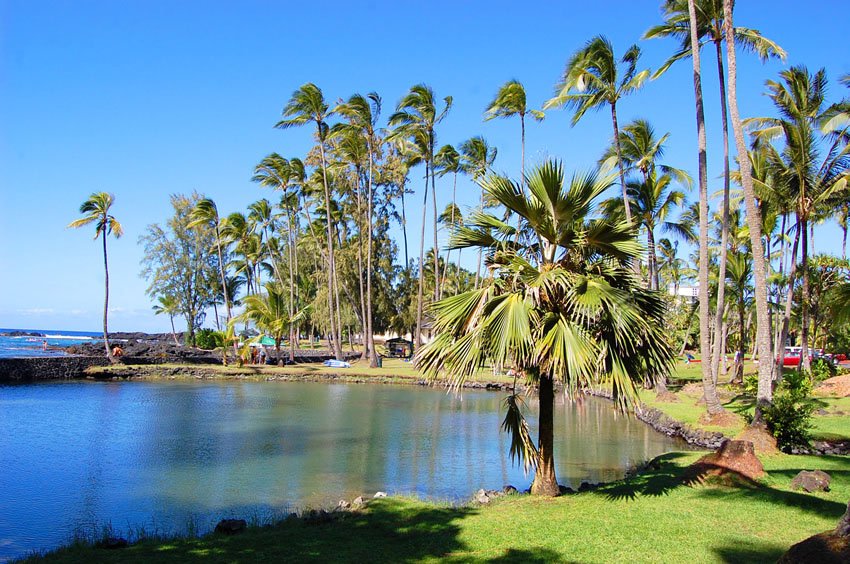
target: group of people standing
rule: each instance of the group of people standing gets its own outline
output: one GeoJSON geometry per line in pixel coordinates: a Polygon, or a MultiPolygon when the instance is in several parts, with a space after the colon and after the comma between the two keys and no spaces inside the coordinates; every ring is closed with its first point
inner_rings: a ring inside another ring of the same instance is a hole
{"type": "Polygon", "coordinates": [[[251,347],[251,358],[250,363],[255,364],[266,365],[267,353],[264,347],[251,347]]]}

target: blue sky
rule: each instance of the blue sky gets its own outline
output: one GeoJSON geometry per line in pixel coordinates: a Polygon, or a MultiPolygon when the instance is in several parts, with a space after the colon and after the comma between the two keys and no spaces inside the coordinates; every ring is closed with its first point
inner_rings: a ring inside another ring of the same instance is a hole
{"type": "MultiPolygon", "coordinates": [[[[0,0],[0,242],[0,326],[13,327],[98,330],[102,313],[103,277],[100,249],[88,231],[65,230],[83,200],[95,190],[115,193],[114,213],[124,225],[125,237],[110,241],[111,330],[167,331],[169,320],[153,316],[139,271],[142,252],[137,240],[148,224],[165,221],[169,214],[168,194],[200,191],[215,199],[226,214],[270,194],[249,181],[255,163],[274,150],[286,156],[303,156],[312,143],[309,129],[281,131],[272,127],[293,90],[308,80],[320,86],[329,101],[375,90],[383,97],[385,118],[411,85],[425,81],[440,96],[453,95],[454,108],[438,131],[439,142],[456,144],[479,133],[500,150],[495,169],[515,175],[519,168],[519,123],[512,120],[482,122],[482,112],[500,85],[512,78],[522,81],[535,108],[549,98],[568,57],[593,35],[606,34],[620,54],[661,18],[656,2],[367,2],[354,4],[346,2],[81,1],[0,0]]],[[[834,79],[850,71],[850,45],[838,30],[844,22],[844,1],[810,2],[803,10],[789,1],[737,3],[736,24],[757,28],[788,50],[788,62],[761,64],[754,56],[739,52],[739,90],[742,116],[770,115],[772,106],[764,94],[764,82],[791,64],[828,69],[831,100],[844,95],[834,79]]],[[[690,61],[685,61],[618,106],[621,124],[638,117],[649,119],[659,133],[671,132],[665,162],[697,173],[690,61]]],[[[612,135],[608,112],[589,115],[571,129],[569,112],[556,110],[528,128],[527,163],[553,157],[563,159],[568,170],[592,167],[612,135]]],[[[710,51],[703,56],[709,143],[710,189],[718,188],[721,176],[716,71],[710,51]]],[[[675,48],[671,40],[642,41],[641,67],[657,68],[675,48]]],[[[816,250],[839,252],[840,232],[834,224],[818,228],[816,250]]],[[[474,205],[476,190],[463,178],[458,188],[461,207],[474,205]]],[[[420,209],[421,172],[412,175],[414,209],[420,209]]],[[[438,188],[441,209],[450,199],[449,177],[438,188]]],[[[411,248],[418,248],[418,217],[410,217],[411,248]]]]}

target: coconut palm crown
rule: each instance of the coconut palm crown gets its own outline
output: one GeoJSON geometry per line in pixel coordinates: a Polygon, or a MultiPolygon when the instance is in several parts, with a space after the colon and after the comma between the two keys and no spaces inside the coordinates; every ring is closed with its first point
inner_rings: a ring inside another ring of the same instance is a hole
{"type": "Polygon", "coordinates": [[[515,227],[496,216],[479,211],[471,215],[465,226],[458,229],[450,241],[450,248],[478,247],[484,251],[492,275],[480,288],[444,299],[433,305],[437,337],[417,353],[416,364],[433,379],[445,374],[452,385],[459,386],[486,363],[513,369],[538,390],[540,407],[538,443],[534,445],[520,410],[521,399],[515,394],[507,398],[508,415],[503,426],[512,433],[511,454],[535,470],[532,494],[557,495],[553,453],[553,426],[554,382],[560,382],[570,398],[602,385],[611,391],[618,406],[626,409],[636,396],[636,384],[656,381],[669,371],[674,357],[662,331],[665,306],[659,293],[643,288],[629,265],[642,251],[628,222],[592,218],[597,200],[613,181],[594,172],[574,175],[566,184],[562,164],[550,161],[534,168],[526,179],[527,195],[519,183],[494,174],[478,181],[488,196],[521,218],[519,236],[515,227]]]}
{"type": "Polygon", "coordinates": [[[104,342],[106,354],[110,361],[114,361],[108,341],[108,328],[109,276],[106,238],[111,234],[119,239],[123,234],[123,227],[110,212],[115,199],[112,194],[104,192],[91,193],[89,198],[80,205],[79,212],[84,216],[71,222],[67,228],[79,228],[93,223],[95,227],[95,240],[102,235],[103,256],[105,275],[105,297],[104,302],[103,325],[104,342]]]}

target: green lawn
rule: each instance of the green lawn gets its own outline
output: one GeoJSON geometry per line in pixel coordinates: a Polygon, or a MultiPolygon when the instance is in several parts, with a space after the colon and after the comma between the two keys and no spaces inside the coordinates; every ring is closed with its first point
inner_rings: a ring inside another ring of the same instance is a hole
{"type": "Polygon", "coordinates": [[[371,503],[367,510],[330,523],[309,524],[297,519],[231,537],[211,535],[198,539],[148,541],[117,551],[79,547],[65,548],[42,559],[48,562],[250,562],[258,561],[315,562],[379,561],[384,562],[730,562],[774,562],[790,545],[813,534],[833,527],[843,512],[850,497],[850,459],[843,457],[812,457],[779,455],[763,459],[770,475],[755,487],[685,486],[681,478],[684,467],[700,455],[696,453],[672,453],[661,457],[658,469],[593,491],[551,499],[511,495],[487,506],[453,507],[404,498],[389,498],[371,503]],[[832,474],[832,492],[811,494],[791,491],[788,483],[799,470],[819,468],[832,474]]]}

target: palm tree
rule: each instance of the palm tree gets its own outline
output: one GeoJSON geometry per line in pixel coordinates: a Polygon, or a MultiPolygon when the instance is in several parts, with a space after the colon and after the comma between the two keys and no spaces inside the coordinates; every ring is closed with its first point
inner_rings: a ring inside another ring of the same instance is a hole
{"type": "MultiPolygon", "coordinates": [[[[444,219],[445,212],[440,216],[439,221],[447,225],[451,231],[456,226],[455,217],[455,211],[459,209],[456,204],[456,197],[457,175],[463,170],[460,154],[452,145],[448,144],[441,147],[435,155],[435,167],[440,177],[450,173],[453,175],[453,183],[451,204],[447,208],[451,213],[451,217],[444,219]]],[[[447,251],[443,279],[447,275],[450,255],[450,251],[447,251]]]]}
{"type": "Polygon", "coordinates": [[[91,193],[89,198],[80,205],[79,212],[84,216],[71,222],[67,228],[79,228],[93,223],[96,229],[95,240],[102,235],[103,254],[105,277],[105,292],[103,322],[104,343],[107,357],[111,362],[117,362],[111,352],[108,340],[108,327],[109,279],[107,249],[107,237],[110,233],[119,239],[123,234],[123,227],[110,212],[115,199],[112,194],[104,192],[91,193]]]}
{"type": "Polygon", "coordinates": [[[496,273],[481,287],[435,303],[437,337],[417,353],[416,364],[430,376],[447,375],[456,387],[478,370],[485,361],[512,367],[537,387],[540,408],[537,446],[532,439],[520,409],[520,396],[515,393],[507,398],[508,413],[503,425],[512,435],[511,454],[536,470],[531,493],[551,496],[559,494],[553,455],[555,381],[563,382],[566,393],[573,397],[604,381],[609,386],[618,405],[625,408],[636,395],[635,382],[649,382],[669,371],[674,357],[661,330],[665,309],[659,293],[643,289],[627,264],[641,252],[629,223],[590,219],[596,200],[612,183],[594,173],[575,175],[566,183],[560,163],[548,162],[534,168],[528,176],[528,195],[519,183],[493,175],[478,182],[489,197],[521,217],[521,230],[535,233],[530,245],[524,244],[525,238],[515,239],[516,229],[504,220],[481,211],[452,238],[451,247],[480,247],[487,253],[496,273]]]}
{"type": "MultiPolygon", "coordinates": [[[[229,325],[231,318],[231,300],[227,284],[226,269],[224,253],[225,242],[222,232],[222,220],[219,215],[215,202],[209,198],[202,198],[195,205],[190,214],[191,221],[188,225],[189,229],[203,225],[211,227],[215,233],[216,247],[218,258],[220,279],[224,303],[226,311],[226,320],[229,325]]],[[[237,358],[239,358],[238,345],[234,340],[233,347],[237,358]]],[[[223,356],[223,363],[226,364],[226,352],[223,356]]]]}
{"type": "Polygon", "coordinates": [[[244,297],[245,310],[236,319],[253,322],[259,330],[270,335],[274,339],[277,362],[282,363],[280,352],[280,346],[284,336],[289,330],[293,318],[288,313],[288,305],[283,290],[275,283],[269,283],[265,284],[265,292],[244,297]]]}
{"type": "MultiPolygon", "coordinates": [[[[460,149],[462,161],[462,169],[470,175],[474,181],[479,182],[489,173],[497,154],[497,149],[490,146],[482,136],[475,136],[466,141],[461,144],[460,149]]],[[[475,287],[478,287],[481,275],[482,257],[482,252],[480,248],[475,281],[475,287]]],[[[486,193],[482,190],[480,202],[480,208],[482,212],[488,204],[485,197],[486,193]]]]}
{"type": "Polygon", "coordinates": [[[412,86],[410,92],[399,101],[396,112],[391,115],[388,121],[389,125],[396,128],[389,139],[408,138],[419,153],[417,159],[425,162],[425,191],[423,197],[423,222],[420,243],[419,278],[419,289],[417,303],[417,316],[415,342],[418,346],[421,342],[422,312],[423,308],[424,256],[424,234],[427,205],[428,182],[430,177],[433,204],[434,260],[434,275],[435,283],[434,292],[435,300],[439,298],[440,290],[439,253],[437,235],[438,230],[434,164],[436,137],[435,126],[444,119],[452,105],[452,96],[444,97],[444,108],[438,112],[433,90],[424,83],[412,86]]]}
{"type": "Polygon", "coordinates": [[[803,293],[801,323],[801,363],[804,369],[809,370],[808,345],[809,321],[808,309],[809,281],[808,259],[809,253],[809,228],[812,221],[823,211],[832,212],[846,201],[847,173],[850,162],[850,146],[846,139],[847,126],[832,118],[842,116],[835,106],[826,107],[825,94],[827,83],[825,70],[821,69],[812,76],[804,66],[795,66],[780,73],[781,82],[767,81],[768,94],[781,117],[775,118],[756,118],[747,120],[747,125],[756,128],[754,133],[758,141],[767,141],[780,136],[785,144],[781,152],[769,144],[762,145],[768,168],[777,184],[787,189],[793,201],[797,222],[797,233],[801,238],[801,270],[803,285],[803,293]],[[839,130],[833,130],[834,124],[838,124],[839,130]],[[827,136],[822,134],[825,127],[827,136]]]}
{"type": "Polygon", "coordinates": [[[544,109],[566,106],[576,109],[571,122],[576,125],[588,110],[597,110],[607,104],[611,111],[614,139],[617,153],[620,181],[625,209],[626,222],[632,223],[631,213],[629,208],[624,166],[620,159],[619,129],[617,115],[617,102],[624,96],[640,88],[649,76],[650,70],[636,71],[641,49],[636,45],[632,45],[626,52],[620,61],[625,67],[620,69],[611,44],[607,38],[600,35],[592,39],[569,60],[561,80],[555,87],[556,95],[544,104],[544,109]]]}
{"type": "MultiPolygon", "coordinates": [[[[653,169],[643,181],[629,182],[627,188],[630,204],[633,208],[635,224],[646,229],[648,246],[648,261],[650,285],[650,289],[659,290],[659,273],[655,230],[659,226],[666,231],[679,232],[679,223],[667,221],[668,216],[674,207],[682,206],[685,200],[684,192],[670,189],[675,177],[666,172],[659,175],[657,171],[653,169]]],[[[623,215],[623,202],[618,197],[604,202],[603,207],[608,215],[623,215]]]]}
{"type": "MultiPolygon", "coordinates": [[[[722,229],[718,270],[720,280],[725,279],[727,256],[730,186],[728,127],[725,78],[722,53],[722,44],[724,40],[723,23],[724,18],[722,0],[697,0],[694,5],[698,43],[705,39],[714,43],[718,73],[722,131],[724,175],[722,229]]],[[[675,62],[691,55],[690,18],[687,0],[667,0],[664,5],[665,22],[652,28],[645,33],[644,38],[671,37],[680,40],[680,48],[652,77],[656,78],[662,74],[675,62]]],[[[734,31],[736,43],[748,50],[755,51],[763,62],[772,56],[784,60],[786,54],[779,45],[761,35],[759,31],[738,26],[734,31]]],[[[713,353],[711,363],[713,378],[716,382],[720,356],[719,345],[723,328],[722,317],[723,307],[719,305],[716,309],[713,353]]],[[[722,304],[724,300],[725,287],[722,283],[718,288],[717,303],[722,304]]]]}
{"type": "MultiPolygon", "coordinates": [[[[745,320],[747,305],[751,301],[752,289],[751,281],[753,260],[748,252],[738,252],[729,254],[728,269],[726,275],[726,283],[729,287],[731,296],[734,301],[738,317],[739,332],[738,351],[735,358],[735,374],[732,381],[743,382],[743,361],[747,343],[747,333],[745,325],[745,320]]],[[[722,305],[718,304],[719,308],[723,309],[722,305]]]]}
{"type": "MultiPolygon", "coordinates": [[[[624,126],[620,133],[620,156],[618,160],[616,143],[609,147],[601,158],[601,164],[606,167],[611,167],[614,162],[621,161],[627,173],[636,172],[640,174],[642,182],[627,182],[627,192],[630,198],[639,198],[640,201],[632,203],[640,217],[635,220],[637,224],[646,228],[648,232],[648,263],[650,289],[657,289],[659,284],[654,228],[659,222],[665,229],[674,231],[681,236],[687,237],[686,229],[678,223],[666,222],[666,217],[673,207],[684,204],[684,193],[677,191],[666,191],[674,181],[690,188],[692,180],[689,174],[685,171],[655,162],[663,156],[668,133],[656,139],[654,128],[646,120],[638,119],[624,126]],[[658,176],[656,169],[663,173],[658,176]]],[[[609,210],[622,209],[624,202],[611,200],[605,205],[609,210]]]]}
{"type": "Polygon", "coordinates": [[[373,164],[379,141],[375,127],[381,110],[381,97],[373,91],[365,97],[359,94],[355,94],[344,104],[337,106],[336,111],[348,119],[350,123],[338,125],[344,130],[352,132],[362,137],[366,144],[368,157],[367,196],[367,243],[366,286],[366,317],[365,321],[366,347],[369,351],[370,367],[376,367],[378,363],[373,334],[372,289],[372,270],[373,244],[372,240],[374,195],[373,188],[373,164]]]}
{"type": "Polygon", "coordinates": [[[525,117],[529,115],[538,122],[545,118],[545,114],[541,111],[527,108],[526,93],[523,85],[518,80],[510,80],[500,87],[495,97],[490,103],[486,109],[484,121],[488,121],[497,118],[507,118],[519,115],[521,126],[521,184],[525,186],[525,117]]]}
{"type": "MultiPolygon", "coordinates": [[[[772,387],[773,359],[768,301],[767,278],[761,234],[761,215],[753,185],[752,172],[737,103],[737,72],[731,0],[723,0],[724,16],[724,28],[727,50],[729,86],[729,107],[738,156],[751,244],[750,249],[752,253],[757,321],[757,343],[760,359],[758,373],[757,403],[753,420],[753,425],[761,425],[763,409],[772,402],[772,387]]],[[[696,47],[694,54],[696,58],[696,47]]]]}
{"type": "Polygon", "coordinates": [[[155,315],[164,314],[168,315],[170,319],[172,334],[175,345],[179,347],[180,344],[177,338],[174,323],[174,317],[180,313],[180,308],[179,301],[174,296],[168,295],[161,295],[157,297],[159,303],[152,306],[155,315]]]}
{"type": "Polygon", "coordinates": [[[321,176],[323,185],[326,216],[326,240],[328,252],[328,305],[330,318],[329,323],[333,352],[336,358],[342,358],[342,353],[340,337],[341,328],[337,327],[334,318],[334,313],[339,307],[339,303],[334,304],[336,273],[334,247],[333,224],[331,220],[331,197],[328,178],[325,148],[329,127],[326,121],[333,113],[325,101],[321,90],[314,83],[306,83],[294,92],[282,111],[283,119],[276,124],[276,128],[285,129],[310,123],[314,123],[316,127],[316,136],[319,148],[321,164],[321,176]]]}

